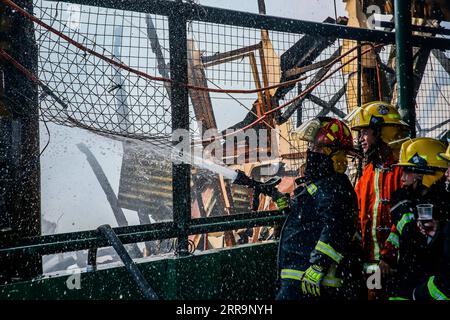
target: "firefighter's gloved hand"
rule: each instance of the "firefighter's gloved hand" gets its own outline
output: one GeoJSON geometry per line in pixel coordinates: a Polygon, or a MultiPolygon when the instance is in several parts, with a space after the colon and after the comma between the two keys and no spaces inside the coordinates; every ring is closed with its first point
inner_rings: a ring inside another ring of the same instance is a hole
{"type": "Polygon", "coordinates": [[[283,210],[289,207],[289,198],[287,196],[283,196],[275,200],[275,202],[279,211],[283,210]]]}
{"type": "Polygon", "coordinates": [[[320,284],[324,275],[323,268],[317,265],[311,265],[305,272],[301,281],[301,285],[302,291],[304,295],[320,296],[320,284]]]}

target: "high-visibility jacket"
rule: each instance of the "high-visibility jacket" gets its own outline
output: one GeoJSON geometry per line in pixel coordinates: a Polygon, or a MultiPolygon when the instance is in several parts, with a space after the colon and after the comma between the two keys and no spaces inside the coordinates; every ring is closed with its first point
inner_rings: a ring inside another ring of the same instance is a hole
{"type": "Polygon", "coordinates": [[[362,176],[358,181],[355,188],[358,197],[359,217],[361,230],[362,244],[365,257],[364,258],[366,262],[378,262],[386,240],[389,235],[392,224],[390,212],[390,199],[393,192],[401,187],[401,178],[403,171],[402,167],[392,166],[392,163],[387,163],[382,166],[375,166],[372,162],[365,166],[362,176]]]}

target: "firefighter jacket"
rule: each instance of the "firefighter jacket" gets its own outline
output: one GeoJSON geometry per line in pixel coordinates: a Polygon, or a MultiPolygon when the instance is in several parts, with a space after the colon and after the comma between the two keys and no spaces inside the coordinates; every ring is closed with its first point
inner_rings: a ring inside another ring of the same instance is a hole
{"type": "Polygon", "coordinates": [[[392,207],[392,217],[395,224],[387,241],[391,245],[398,250],[397,271],[389,285],[390,297],[399,297],[410,298],[415,287],[420,283],[424,282],[442,269],[443,261],[447,259],[443,253],[445,250],[445,229],[439,228],[436,236],[432,239],[422,234],[417,225],[417,214],[416,205],[422,203],[433,204],[433,217],[445,225],[448,218],[449,200],[448,194],[444,188],[443,181],[433,185],[425,195],[421,195],[424,188],[420,187],[416,190],[410,190],[404,189],[397,191],[393,198],[399,198],[397,203],[392,207]],[[400,199],[403,195],[404,199],[400,199]]]}
{"type": "Polygon", "coordinates": [[[401,183],[402,167],[391,166],[392,162],[385,163],[383,166],[379,165],[375,165],[371,162],[365,166],[362,176],[358,181],[355,188],[358,198],[359,217],[363,251],[364,255],[363,259],[367,262],[377,263],[380,259],[381,253],[386,240],[389,235],[392,224],[390,212],[390,199],[393,192],[401,187],[401,183]]]}
{"type": "Polygon", "coordinates": [[[435,271],[419,285],[415,289],[413,292],[413,298],[417,300],[450,300],[450,221],[444,221],[433,240],[437,249],[436,252],[437,253],[438,263],[435,267],[435,271]]]}
{"type": "Polygon", "coordinates": [[[334,172],[331,160],[324,155],[309,153],[307,159],[306,182],[305,187],[301,187],[296,191],[291,203],[290,211],[281,233],[278,257],[278,263],[281,270],[281,279],[293,279],[300,280],[303,273],[309,266],[315,264],[324,268],[326,275],[322,281],[322,285],[332,287],[338,287],[342,285],[342,276],[343,266],[347,257],[352,239],[356,231],[357,219],[357,204],[356,195],[350,182],[346,175],[334,172]],[[313,157],[318,161],[311,161],[313,157]]]}
{"type": "Polygon", "coordinates": [[[392,267],[396,268],[398,256],[399,240],[400,235],[398,230],[397,225],[406,213],[413,213],[424,189],[423,185],[419,185],[415,190],[413,187],[404,187],[397,190],[391,195],[390,208],[392,224],[391,231],[384,245],[384,247],[381,251],[381,259],[388,263],[392,267]]]}

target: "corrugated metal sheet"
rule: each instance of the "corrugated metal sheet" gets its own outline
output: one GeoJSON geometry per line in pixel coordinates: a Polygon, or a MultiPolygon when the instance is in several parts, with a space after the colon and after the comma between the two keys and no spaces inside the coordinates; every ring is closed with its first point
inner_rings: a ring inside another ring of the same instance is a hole
{"type": "Polygon", "coordinates": [[[132,147],[124,142],[124,152],[120,179],[118,200],[121,207],[127,209],[136,211],[145,209],[150,213],[155,220],[163,220],[172,219],[172,163],[160,156],[153,154],[146,149],[134,146],[132,147]]]}

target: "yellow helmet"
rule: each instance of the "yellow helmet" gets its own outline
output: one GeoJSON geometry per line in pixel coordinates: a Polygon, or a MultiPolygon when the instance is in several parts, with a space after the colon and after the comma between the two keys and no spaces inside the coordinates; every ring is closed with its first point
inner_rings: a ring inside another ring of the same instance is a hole
{"type": "Polygon", "coordinates": [[[389,125],[396,126],[405,127],[409,127],[406,123],[402,121],[399,113],[395,107],[388,103],[380,101],[373,101],[375,102],[370,102],[363,105],[352,121],[351,128],[354,130],[360,130],[365,127],[389,125]]]}
{"type": "Polygon", "coordinates": [[[416,173],[424,174],[422,184],[429,187],[441,178],[444,174],[445,169],[447,169],[448,165],[447,161],[441,158],[440,154],[445,150],[445,145],[437,139],[423,137],[409,140],[402,144],[400,152],[400,159],[397,165],[416,173]]]}
{"type": "MultiPolygon", "coordinates": [[[[445,153],[439,153],[439,156],[448,162],[449,162],[450,162],[450,145],[449,145],[445,153]]],[[[449,166],[450,163],[448,163],[449,166]]]]}

